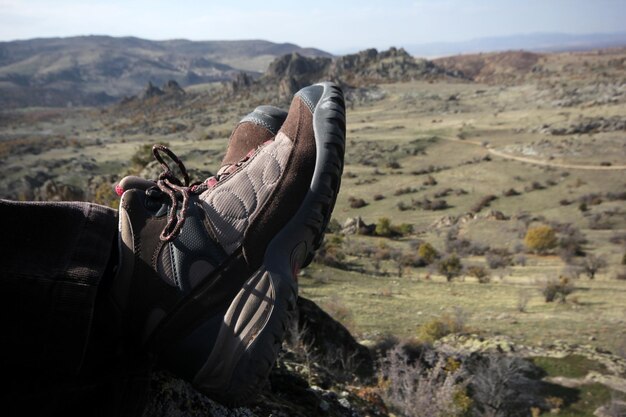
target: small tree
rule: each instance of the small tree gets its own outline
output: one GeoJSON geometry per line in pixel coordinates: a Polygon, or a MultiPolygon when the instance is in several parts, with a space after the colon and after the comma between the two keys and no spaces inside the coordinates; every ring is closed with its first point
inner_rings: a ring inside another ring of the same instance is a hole
{"type": "Polygon", "coordinates": [[[451,282],[453,278],[459,276],[461,272],[463,267],[461,262],[459,258],[454,254],[446,258],[441,260],[438,265],[438,269],[439,273],[445,276],[448,282],[451,282]]]}
{"type": "Polygon", "coordinates": [[[524,241],[526,247],[532,251],[543,254],[557,246],[557,240],[555,232],[553,228],[547,225],[543,225],[528,229],[524,241]]]}
{"type": "Polygon", "coordinates": [[[403,274],[404,268],[407,264],[407,257],[405,253],[400,250],[393,250],[391,253],[391,258],[396,266],[397,274],[398,277],[401,278],[403,274]]]}
{"type": "Polygon", "coordinates": [[[594,279],[596,273],[607,265],[606,260],[602,257],[596,256],[592,254],[588,254],[584,259],[582,266],[585,273],[590,279],[594,279]]]}
{"type": "Polygon", "coordinates": [[[575,291],[575,289],[571,282],[569,278],[560,276],[558,280],[552,279],[545,281],[541,289],[541,291],[544,297],[546,302],[552,302],[556,300],[562,303],[565,303],[566,297],[570,294],[575,291]]]}
{"type": "Polygon", "coordinates": [[[434,247],[429,243],[425,242],[420,245],[418,249],[418,256],[422,259],[428,264],[433,263],[438,256],[438,253],[434,247]]]}
{"type": "Polygon", "coordinates": [[[378,221],[376,225],[375,233],[380,236],[390,237],[393,233],[390,219],[386,217],[381,217],[378,221]]]}
{"type": "Polygon", "coordinates": [[[472,266],[467,269],[467,274],[473,277],[477,278],[478,282],[482,284],[487,283],[489,283],[491,280],[489,272],[483,267],[481,266],[472,266]]]}

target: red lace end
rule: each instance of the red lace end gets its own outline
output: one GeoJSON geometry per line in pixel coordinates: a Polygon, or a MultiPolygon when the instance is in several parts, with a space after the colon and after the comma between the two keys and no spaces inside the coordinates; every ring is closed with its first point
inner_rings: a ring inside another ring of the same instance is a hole
{"type": "Polygon", "coordinates": [[[121,197],[123,194],[125,190],[118,184],[115,187],[115,191],[117,195],[121,197]]]}
{"type": "Polygon", "coordinates": [[[211,177],[206,180],[206,183],[208,187],[212,187],[216,185],[218,182],[218,181],[215,177],[211,177]]]}

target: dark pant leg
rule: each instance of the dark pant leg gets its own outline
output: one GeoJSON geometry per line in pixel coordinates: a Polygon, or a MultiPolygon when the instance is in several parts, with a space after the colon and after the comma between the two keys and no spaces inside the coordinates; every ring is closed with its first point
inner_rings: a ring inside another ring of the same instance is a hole
{"type": "Polygon", "coordinates": [[[0,200],[0,328],[2,332],[2,352],[0,363],[2,368],[25,367],[43,372],[78,373],[83,362],[90,334],[98,286],[105,272],[116,238],[117,212],[109,208],[89,203],[69,202],[24,203],[0,200]]]}

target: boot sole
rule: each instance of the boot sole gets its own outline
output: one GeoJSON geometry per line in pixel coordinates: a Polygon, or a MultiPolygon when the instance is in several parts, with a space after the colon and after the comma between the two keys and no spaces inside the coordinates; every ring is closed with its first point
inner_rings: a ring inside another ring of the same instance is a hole
{"type": "Polygon", "coordinates": [[[313,258],[314,252],[321,244],[339,190],[342,171],[345,140],[345,117],[343,97],[338,87],[330,83],[323,83],[324,91],[313,112],[313,125],[316,143],[316,162],[310,188],[297,213],[281,231],[272,239],[265,253],[263,264],[245,283],[228,309],[211,354],[192,382],[200,390],[227,404],[236,405],[248,402],[265,381],[274,363],[296,306],[297,292],[296,274],[298,269],[309,264],[313,258]]]}

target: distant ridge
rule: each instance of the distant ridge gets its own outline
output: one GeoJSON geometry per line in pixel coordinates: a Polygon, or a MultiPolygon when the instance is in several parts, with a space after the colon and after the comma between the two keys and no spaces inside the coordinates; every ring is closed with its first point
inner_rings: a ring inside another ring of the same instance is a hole
{"type": "Polygon", "coordinates": [[[201,83],[230,80],[243,70],[254,77],[259,76],[276,57],[292,53],[313,57],[332,57],[329,53],[313,48],[302,48],[294,44],[286,43],[280,44],[262,40],[222,41],[202,41],[176,40],[154,41],[132,37],[83,36],[64,38],[45,38],[4,42],[0,42],[0,108],[34,106],[92,105],[105,104],[139,92],[150,82],[160,85],[172,79],[184,86],[201,83]]]}
{"type": "Polygon", "coordinates": [[[495,52],[511,50],[524,50],[534,52],[552,52],[581,51],[602,48],[626,46],[626,31],[617,33],[575,34],[551,33],[538,33],[497,37],[491,37],[479,38],[467,41],[453,42],[442,42],[407,45],[405,49],[414,56],[427,57],[436,57],[449,56],[461,54],[495,52]]]}

